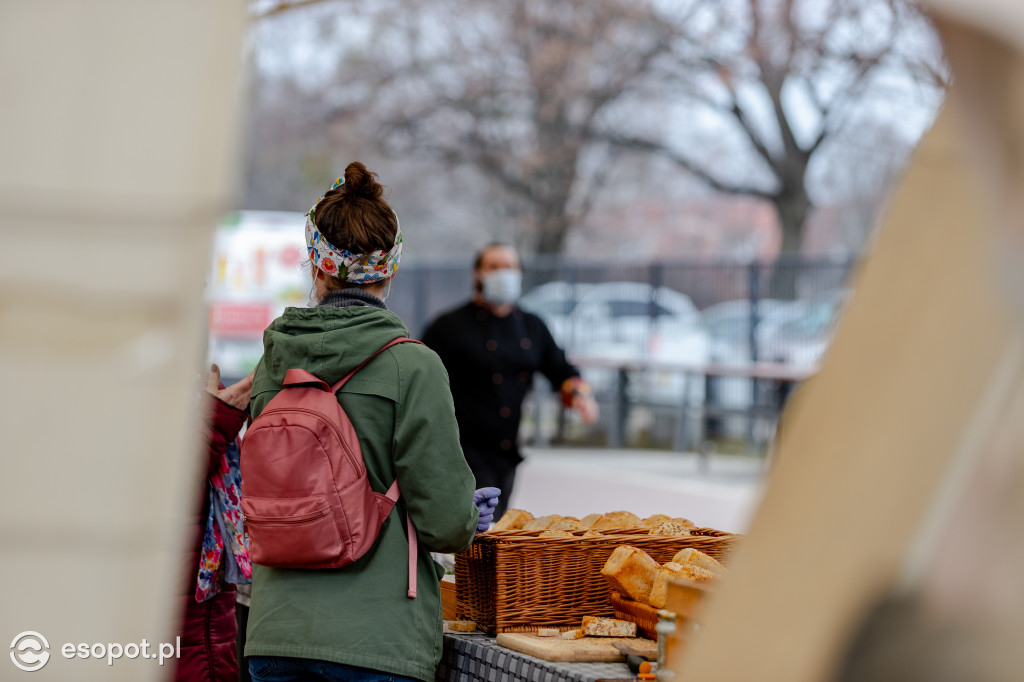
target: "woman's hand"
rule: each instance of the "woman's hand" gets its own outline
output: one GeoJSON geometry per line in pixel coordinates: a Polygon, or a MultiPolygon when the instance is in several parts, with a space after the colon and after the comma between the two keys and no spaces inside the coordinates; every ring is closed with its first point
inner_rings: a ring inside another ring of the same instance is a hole
{"type": "Polygon", "coordinates": [[[212,364],[206,375],[206,391],[234,408],[244,411],[248,405],[253,382],[254,370],[248,376],[232,385],[222,389],[220,387],[220,371],[217,364],[212,364]]]}
{"type": "Polygon", "coordinates": [[[479,516],[477,528],[478,533],[487,531],[493,519],[494,510],[498,503],[501,492],[501,490],[495,487],[487,487],[475,490],[473,500],[479,511],[479,516]]]}

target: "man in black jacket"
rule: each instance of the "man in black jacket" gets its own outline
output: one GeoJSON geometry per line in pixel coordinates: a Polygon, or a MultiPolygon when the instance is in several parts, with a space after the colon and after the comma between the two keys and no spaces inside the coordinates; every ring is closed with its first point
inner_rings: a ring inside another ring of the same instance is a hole
{"type": "Polygon", "coordinates": [[[521,291],[521,269],[516,251],[506,245],[492,244],[478,254],[474,267],[475,295],[469,302],[438,317],[423,334],[424,343],[438,353],[449,375],[464,454],[476,478],[476,487],[497,487],[503,491],[494,518],[503,514],[511,497],[516,467],[523,460],[516,444],[523,402],[531,385],[534,371],[541,371],[561,393],[564,404],[578,410],[586,423],[593,423],[598,418],[598,409],[588,387],[567,359],[540,318],[519,308],[516,303],[521,291]]]}

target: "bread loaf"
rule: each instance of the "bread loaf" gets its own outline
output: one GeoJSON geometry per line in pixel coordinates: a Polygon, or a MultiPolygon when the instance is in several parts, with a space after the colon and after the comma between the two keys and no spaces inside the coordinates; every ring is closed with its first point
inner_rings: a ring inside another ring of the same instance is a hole
{"type": "Polygon", "coordinates": [[[575,537],[572,533],[567,531],[561,530],[547,530],[540,533],[538,537],[542,538],[555,537],[575,537]]]}
{"type": "Polygon", "coordinates": [[[589,514],[581,519],[581,524],[586,528],[590,528],[603,516],[600,514],[589,514]]]}
{"type": "Polygon", "coordinates": [[[477,624],[473,621],[447,621],[445,623],[450,631],[461,632],[472,632],[477,630],[477,624]]]}
{"type": "Polygon", "coordinates": [[[547,516],[537,517],[524,524],[523,530],[546,530],[554,523],[562,519],[557,515],[549,515],[547,516]]]}
{"type": "Polygon", "coordinates": [[[647,603],[650,595],[654,580],[660,568],[659,564],[647,554],[641,550],[630,546],[618,546],[610,556],[601,572],[613,589],[622,595],[641,603],[647,603]]]}
{"type": "Polygon", "coordinates": [[[668,584],[669,578],[681,578],[686,577],[683,566],[677,563],[669,562],[662,566],[655,578],[651,592],[649,602],[650,606],[660,609],[665,608],[667,602],[668,584]]]}
{"type": "Polygon", "coordinates": [[[537,637],[559,637],[561,633],[557,628],[539,628],[537,631],[537,637]]]}
{"type": "Polygon", "coordinates": [[[533,519],[532,514],[523,510],[515,509],[508,509],[502,516],[491,530],[497,531],[522,529],[525,524],[533,519]]]}
{"type": "Polygon", "coordinates": [[[584,636],[613,637],[636,637],[636,623],[609,618],[603,618],[587,616],[582,619],[582,625],[581,629],[584,636]]]}
{"type": "Polygon", "coordinates": [[[649,531],[649,535],[662,536],[689,536],[690,534],[688,527],[673,521],[669,521],[660,524],[649,531]]]}
{"type": "Polygon", "coordinates": [[[679,552],[673,557],[672,562],[685,566],[694,566],[702,568],[710,572],[716,576],[724,574],[726,569],[715,559],[693,548],[685,548],[679,552]]]}
{"type": "Polygon", "coordinates": [[[583,637],[583,633],[581,629],[574,629],[562,633],[561,638],[565,640],[572,640],[579,639],[583,637]]]}

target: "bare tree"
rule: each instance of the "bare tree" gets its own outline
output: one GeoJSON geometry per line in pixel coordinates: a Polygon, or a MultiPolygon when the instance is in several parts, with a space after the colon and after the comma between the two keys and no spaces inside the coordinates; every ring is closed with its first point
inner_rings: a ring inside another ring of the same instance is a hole
{"type": "MultiPolygon", "coordinates": [[[[665,156],[718,192],[758,197],[773,204],[782,230],[781,252],[800,254],[808,215],[814,204],[808,180],[815,163],[845,164],[843,145],[830,144],[852,133],[868,136],[861,143],[877,142],[872,130],[900,115],[894,99],[916,98],[920,109],[934,111],[944,85],[940,53],[930,27],[911,4],[897,0],[725,0],[688,16],[686,25],[679,21],[672,62],[662,78],[675,86],[670,95],[688,103],[696,118],[711,116],[713,123],[695,124],[684,138],[686,146],[623,124],[607,130],[606,139],[628,149],[665,156]],[[721,144],[721,136],[734,142],[728,156],[708,145],[721,144]]],[[[773,278],[773,296],[792,298],[795,284],[790,276],[773,278]]]]}
{"type": "MultiPolygon", "coordinates": [[[[343,55],[334,79],[320,88],[324,126],[356,120],[392,155],[430,157],[451,166],[465,165],[488,177],[518,208],[526,247],[540,253],[560,253],[568,233],[586,215],[617,156],[626,152],[663,156],[716,191],[758,197],[774,206],[782,232],[782,252],[800,253],[807,216],[816,202],[810,181],[815,167],[845,163],[842,141],[852,135],[871,136],[873,122],[890,123],[895,98],[917,99],[917,111],[934,109],[943,81],[937,46],[928,24],[903,0],[520,0],[485,2],[462,0],[385,0],[369,6],[345,0],[262,0],[253,3],[254,17],[272,17],[294,8],[320,4],[338,9],[340,31],[329,39],[353,41],[352,21],[363,19],[362,43],[343,55]]],[[[774,295],[792,297],[794,285],[780,280],[773,285],[774,295]]]]}

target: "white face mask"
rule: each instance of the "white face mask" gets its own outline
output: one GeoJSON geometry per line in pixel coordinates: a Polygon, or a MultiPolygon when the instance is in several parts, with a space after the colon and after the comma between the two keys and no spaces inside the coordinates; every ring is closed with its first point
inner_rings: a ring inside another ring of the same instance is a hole
{"type": "Polygon", "coordinates": [[[522,288],[522,275],[520,271],[507,268],[491,271],[482,277],[482,297],[491,304],[497,306],[513,304],[520,296],[522,288]]]}

